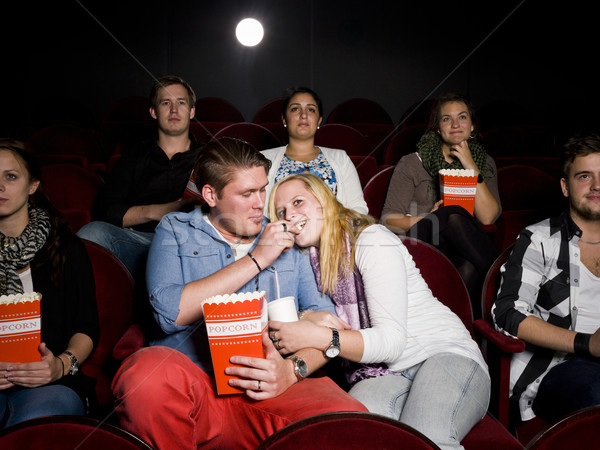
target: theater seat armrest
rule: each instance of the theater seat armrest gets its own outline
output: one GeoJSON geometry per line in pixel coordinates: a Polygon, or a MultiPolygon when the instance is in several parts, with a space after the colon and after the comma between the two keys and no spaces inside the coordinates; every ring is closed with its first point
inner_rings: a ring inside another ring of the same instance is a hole
{"type": "Polygon", "coordinates": [[[112,356],[119,361],[122,361],[145,345],[146,339],[143,330],[139,324],[131,324],[115,345],[112,352],[112,356]]]}
{"type": "Polygon", "coordinates": [[[486,340],[500,350],[507,353],[519,353],[524,351],[525,347],[525,342],[520,339],[514,338],[498,332],[488,320],[480,319],[476,319],[473,324],[476,331],[486,340]]]}
{"type": "Polygon", "coordinates": [[[490,234],[494,234],[497,230],[497,228],[495,224],[490,224],[486,225],[482,224],[481,226],[486,233],[490,234]]]}

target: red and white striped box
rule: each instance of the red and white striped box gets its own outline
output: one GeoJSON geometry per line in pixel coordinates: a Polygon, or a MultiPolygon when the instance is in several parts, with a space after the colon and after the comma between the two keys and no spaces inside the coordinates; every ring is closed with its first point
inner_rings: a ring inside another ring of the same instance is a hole
{"type": "Polygon", "coordinates": [[[199,205],[206,203],[201,193],[198,189],[195,183],[193,177],[194,175],[192,171],[189,178],[184,191],[182,198],[184,200],[192,198],[197,198],[199,205]]]}
{"type": "Polygon", "coordinates": [[[243,393],[244,391],[228,385],[228,380],[233,377],[225,374],[225,367],[236,366],[230,362],[231,356],[237,355],[264,358],[265,356],[262,344],[262,333],[268,325],[266,291],[225,295],[220,295],[206,299],[203,303],[203,310],[217,387],[218,395],[243,393]]]}
{"type": "Polygon", "coordinates": [[[38,348],[41,341],[41,294],[34,292],[29,293],[4,295],[0,297],[0,361],[26,363],[42,360],[38,348]]]}
{"type": "Polygon", "coordinates": [[[473,215],[476,190],[477,188],[477,177],[472,169],[443,169],[439,171],[440,190],[442,197],[444,206],[453,205],[460,205],[472,215],[473,215]]]}

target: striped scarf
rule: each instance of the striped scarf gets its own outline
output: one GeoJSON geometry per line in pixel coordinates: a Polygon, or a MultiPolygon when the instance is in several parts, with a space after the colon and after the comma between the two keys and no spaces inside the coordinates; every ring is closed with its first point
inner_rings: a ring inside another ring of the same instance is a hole
{"type": "Polygon", "coordinates": [[[20,236],[16,237],[11,237],[4,235],[0,230],[0,295],[16,294],[23,293],[23,286],[17,270],[27,266],[32,261],[35,256],[37,251],[43,247],[49,234],[51,225],[48,215],[42,209],[36,208],[29,208],[29,222],[20,236]]]}

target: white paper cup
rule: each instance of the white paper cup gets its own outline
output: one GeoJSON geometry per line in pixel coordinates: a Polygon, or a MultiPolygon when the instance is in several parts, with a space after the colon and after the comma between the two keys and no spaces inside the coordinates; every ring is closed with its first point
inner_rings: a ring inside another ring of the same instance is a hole
{"type": "Polygon", "coordinates": [[[268,319],[273,320],[285,322],[292,322],[298,320],[297,310],[295,305],[294,296],[288,296],[290,297],[285,297],[268,302],[268,319]]]}

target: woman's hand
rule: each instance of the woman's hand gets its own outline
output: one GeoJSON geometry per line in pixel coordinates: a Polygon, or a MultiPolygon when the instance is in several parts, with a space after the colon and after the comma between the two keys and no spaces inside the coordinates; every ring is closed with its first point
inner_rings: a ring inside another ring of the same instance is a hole
{"type": "Polygon", "coordinates": [[[320,311],[306,310],[302,315],[302,320],[306,320],[320,326],[331,327],[339,329],[351,329],[351,326],[337,316],[327,311],[320,311]]]}
{"type": "Polygon", "coordinates": [[[317,325],[309,320],[302,320],[294,322],[269,321],[269,328],[270,330],[269,335],[275,346],[281,355],[286,355],[294,353],[304,348],[311,347],[320,350],[324,350],[331,341],[332,332],[330,327],[317,325]]]}
{"type": "Polygon", "coordinates": [[[432,213],[437,210],[441,207],[443,206],[443,199],[438,201],[433,205],[433,206],[430,212],[431,213],[432,213]]]}
{"type": "Polygon", "coordinates": [[[297,382],[292,361],[282,358],[269,337],[269,333],[266,329],[262,335],[263,347],[265,351],[265,358],[259,358],[243,356],[233,356],[230,360],[231,363],[241,365],[242,367],[231,366],[226,368],[225,373],[239,378],[233,378],[228,381],[231,386],[245,390],[247,396],[255,400],[263,400],[276,397],[283,393],[291,386],[297,382]]]}
{"type": "Polygon", "coordinates": [[[1,363],[4,370],[4,378],[0,384],[0,389],[5,389],[14,385],[30,388],[42,386],[50,383],[59,379],[63,376],[63,365],[46,346],[43,342],[39,346],[39,351],[42,356],[41,361],[26,363],[1,363]]]}
{"type": "Polygon", "coordinates": [[[479,169],[474,161],[467,141],[465,140],[457,144],[452,145],[450,148],[450,155],[458,159],[461,163],[464,169],[470,169],[474,170],[479,174],[479,169]]]}
{"type": "Polygon", "coordinates": [[[14,386],[14,385],[15,384],[8,380],[8,375],[9,373],[7,369],[10,367],[15,365],[17,363],[13,363],[1,362],[0,365],[0,391],[7,389],[8,389],[14,386]]]}

